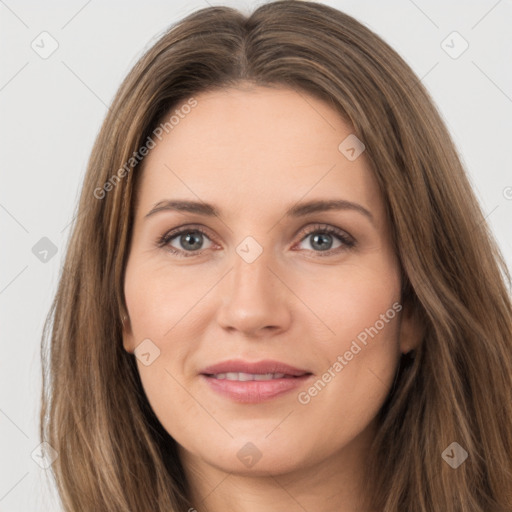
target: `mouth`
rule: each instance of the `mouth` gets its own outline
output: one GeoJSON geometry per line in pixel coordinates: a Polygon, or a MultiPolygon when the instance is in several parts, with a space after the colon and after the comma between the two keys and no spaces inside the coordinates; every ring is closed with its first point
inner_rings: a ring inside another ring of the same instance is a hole
{"type": "Polygon", "coordinates": [[[282,373],[267,373],[263,374],[255,373],[233,372],[226,372],[228,373],[204,374],[208,377],[216,379],[225,380],[246,382],[247,381],[266,381],[285,378],[299,378],[299,376],[295,376],[282,373]]]}
{"type": "Polygon", "coordinates": [[[314,375],[310,371],[294,367],[281,362],[268,360],[257,362],[251,362],[239,360],[229,360],[203,369],[200,376],[216,394],[239,403],[258,403],[266,401],[292,391],[314,375]]]}

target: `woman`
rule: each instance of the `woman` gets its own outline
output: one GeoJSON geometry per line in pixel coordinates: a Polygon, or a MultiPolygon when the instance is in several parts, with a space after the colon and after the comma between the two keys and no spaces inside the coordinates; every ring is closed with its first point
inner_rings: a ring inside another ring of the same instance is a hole
{"type": "Polygon", "coordinates": [[[488,228],[452,142],[428,94],[410,68],[385,42],[351,17],[326,6],[310,2],[280,1],[263,5],[248,17],[228,7],[213,7],[197,11],[169,30],[139,61],[120,87],[93,148],[59,288],[47,323],[41,437],[59,453],[52,466],[65,510],[153,511],[290,510],[413,512],[504,512],[512,510],[512,312],[505,281],[511,282],[508,270],[488,228]]]}

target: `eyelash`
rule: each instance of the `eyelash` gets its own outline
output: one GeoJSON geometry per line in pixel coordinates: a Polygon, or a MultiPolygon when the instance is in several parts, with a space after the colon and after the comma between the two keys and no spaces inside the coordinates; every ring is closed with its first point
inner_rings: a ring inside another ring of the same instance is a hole
{"type": "MultiPolygon", "coordinates": [[[[183,228],[178,228],[165,233],[157,239],[157,248],[164,248],[176,256],[186,258],[196,256],[202,254],[205,250],[195,251],[181,251],[167,244],[174,239],[182,234],[191,233],[200,233],[211,240],[211,238],[205,230],[200,225],[193,225],[183,228]]],[[[300,242],[304,241],[310,234],[318,233],[334,235],[344,246],[324,251],[309,251],[317,253],[320,256],[331,256],[335,253],[352,249],[356,246],[356,242],[342,231],[337,228],[327,225],[317,224],[308,229],[303,235],[300,242]]]]}

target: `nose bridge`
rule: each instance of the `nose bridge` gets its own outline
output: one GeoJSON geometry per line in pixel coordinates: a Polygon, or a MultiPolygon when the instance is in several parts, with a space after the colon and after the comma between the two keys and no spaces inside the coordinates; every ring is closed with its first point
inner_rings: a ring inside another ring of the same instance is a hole
{"type": "Polygon", "coordinates": [[[261,248],[261,252],[249,242],[242,242],[237,248],[233,263],[232,278],[233,291],[240,293],[246,291],[250,293],[261,292],[268,288],[270,279],[273,276],[268,267],[272,264],[269,257],[271,250],[261,248]]]}
{"type": "Polygon", "coordinates": [[[233,258],[232,268],[223,285],[221,305],[218,314],[218,321],[223,327],[235,329],[249,333],[267,327],[284,329],[289,321],[290,313],[288,309],[286,294],[282,284],[274,274],[272,255],[273,251],[269,248],[264,248],[253,237],[248,237],[237,246],[233,258]]]}

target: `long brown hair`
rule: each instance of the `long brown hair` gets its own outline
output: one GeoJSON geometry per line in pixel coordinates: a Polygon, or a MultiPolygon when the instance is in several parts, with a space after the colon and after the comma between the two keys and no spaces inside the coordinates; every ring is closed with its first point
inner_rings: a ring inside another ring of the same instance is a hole
{"type": "Polygon", "coordinates": [[[366,157],[383,194],[402,271],[402,303],[409,305],[422,321],[425,333],[413,359],[407,357],[398,369],[395,384],[379,414],[380,427],[372,448],[366,478],[368,506],[383,512],[511,512],[512,503],[512,307],[506,285],[511,277],[473,192],[452,141],[427,91],[407,64],[382,39],[348,15],[319,3],[287,0],[260,5],[249,17],[228,7],[210,7],[197,11],[170,28],[139,60],[123,82],[107,114],[91,154],[57,292],[44,328],[42,343],[43,383],[40,436],[60,454],[51,467],[65,511],[183,511],[192,506],[187,497],[188,487],[174,441],[156,419],[143,392],[134,357],[122,348],[122,318],[127,313],[123,293],[124,270],[130,243],[136,187],[141,167],[136,155],[167,112],[200,92],[249,82],[259,85],[290,88],[319,97],[335,108],[366,146],[366,157]],[[455,441],[469,454],[467,460],[454,470],[442,454],[455,441]]]}

